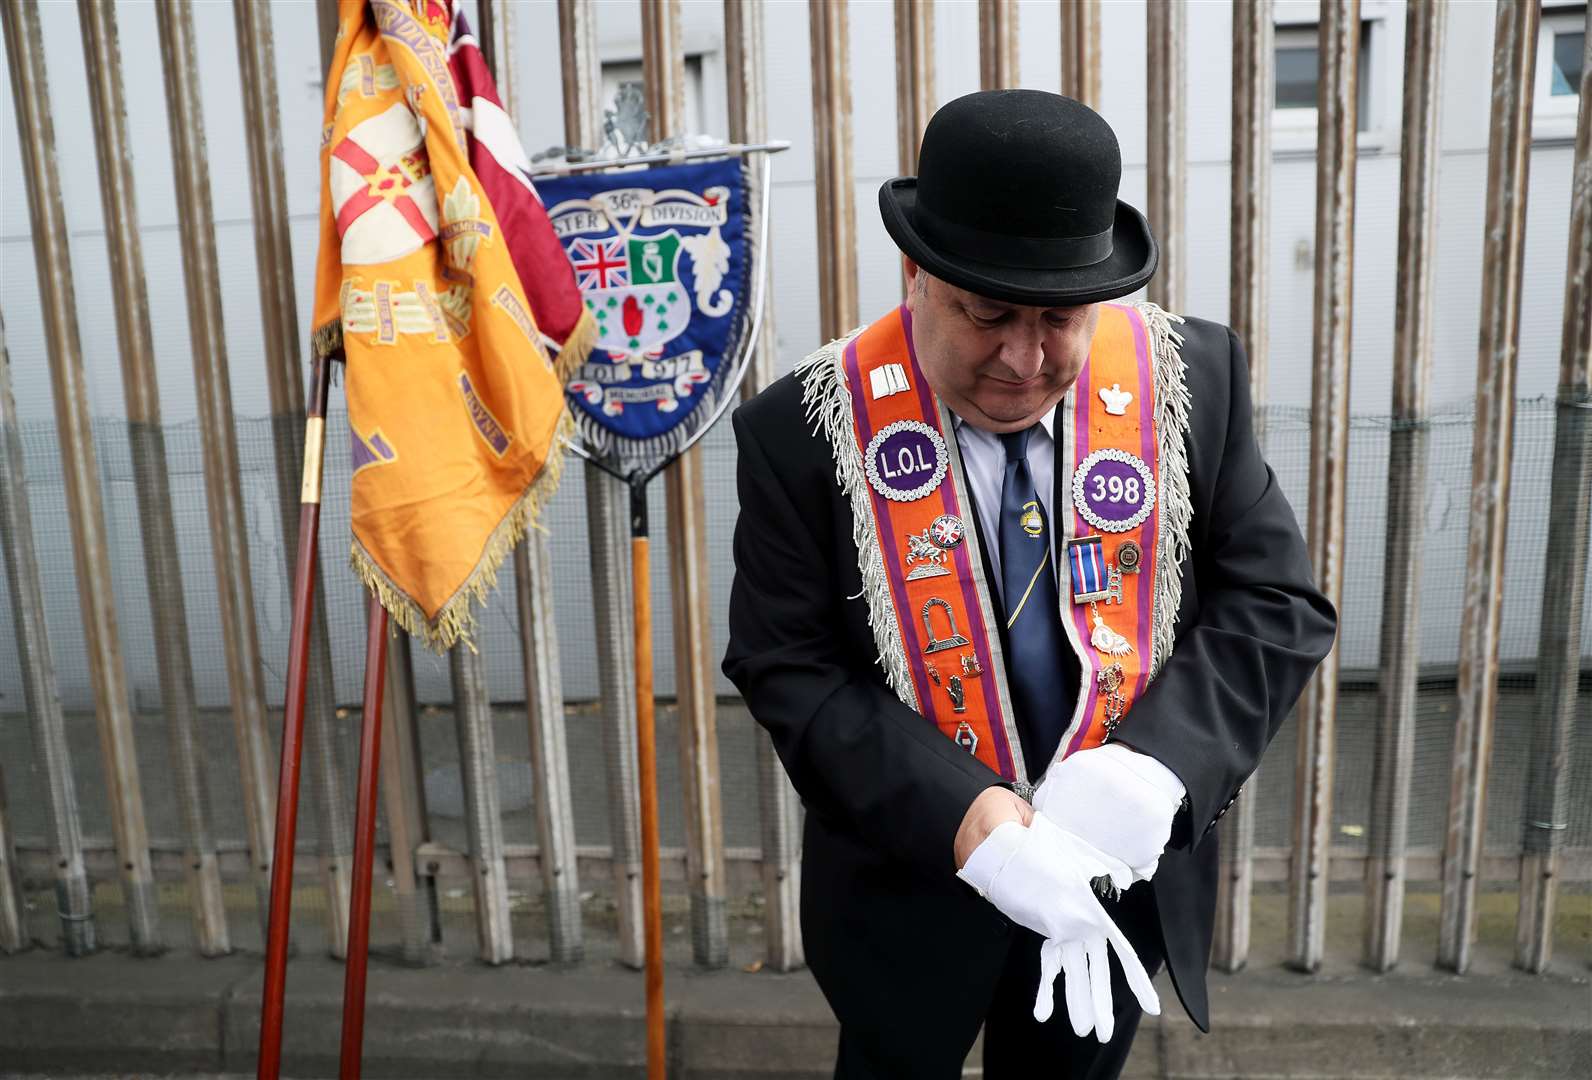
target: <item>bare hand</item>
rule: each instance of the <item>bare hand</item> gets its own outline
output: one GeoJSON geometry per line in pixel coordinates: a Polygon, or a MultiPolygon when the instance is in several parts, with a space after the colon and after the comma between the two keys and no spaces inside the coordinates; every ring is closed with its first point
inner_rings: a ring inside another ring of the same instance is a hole
{"type": "Polygon", "coordinates": [[[999,824],[1010,821],[1026,826],[1032,822],[1034,810],[1028,803],[1010,789],[999,786],[991,786],[983,791],[968,808],[954,840],[954,855],[957,868],[961,869],[973,852],[999,824]]]}

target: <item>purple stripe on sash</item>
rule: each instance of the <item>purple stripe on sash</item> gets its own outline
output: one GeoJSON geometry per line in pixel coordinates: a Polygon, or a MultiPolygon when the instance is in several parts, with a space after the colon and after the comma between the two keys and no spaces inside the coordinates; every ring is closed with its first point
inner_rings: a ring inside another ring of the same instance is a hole
{"type": "Polygon", "coordinates": [[[1133,332],[1139,375],[1138,397],[1141,431],[1140,458],[1149,465],[1156,484],[1157,499],[1142,532],[1143,557],[1137,583],[1139,622],[1134,643],[1141,661],[1141,669],[1136,681],[1137,689],[1134,701],[1145,692],[1148,684],[1153,644],[1154,613],[1152,604],[1160,518],[1162,503],[1160,488],[1161,464],[1158,458],[1154,418],[1155,388],[1146,328],[1141,313],[1130,307],[1127,312],[1133,332]]]}
{"type": "MultiPolygon", "coordinates": [[[[968,544],[964,543],[952,548],[951,553],[966,610],[971,623],[969,634],[979,666],[993,678],[998,678],[994,659],[988,648],[990,634],[974,584],[968,544]]],[[[1015,765],[1008,738],[999,693],[991,684],[985,684],[983,693],[991,736],[994,740],[999,771],[1005,780],[1016,779],[1015,765]]],[[[900,312],[912,379],[920,400],[920,409],[927,422],[939,429],[940,425],[938,409],[916,358],[912,335],[912,316],[906,305],[902,303],[900,312]]],[[[954,483],[948,475],[942,486],[946,511],[962,519],[967,530],[975,527],[970,514],[965,514],[959,502],[954,483]]],[[[942,432],[947,442],[948,452],[960,453],[955,444],[955,432],[942,432]]]]}
{"type": "MultiPolygon", "coordinates": [[[[1075,419],[1075,469],[1089,453],[1089,412],[1092,400],[1091,365],[1087,358],[1075,385],[1074,409],[1075,419]]],[[[1070,615],[1076,629],[1081,652],[1080,663],[1085,672],[1093,673],[1096,669],[1090,645],[1090,629],[1087,604],[1072,603],[1072,597],[1062,597],[1063,608],[1071,607],[1070,615]]],[[[1077,731],[1067,747],[1064,756],[1076,752],[1090,727],[1095,710],[1098,681],[1091,675],[1084,680],[1085,708],[1077,731]]],[[[1076,509],[1072,499],[1073,476],[1067,476],[1063,485],[1064,505],[1071,506],[1076,536],[1085,536],[1095,531],[1076,509]]],[[[1065,611],[1063,617],[1070,617],[1065,611]]]]}
{"type": "MultiPolygon", "coordinates": [[[[870,484],[869,491],[882,548],[881,559],[890,582],[893,597],[905,598],[904,582],[897,560],[891,556],[898,550],[887,502],[870,484]]],[[[897,611],[898,623],[920,708],[929,701],[931,692],[923,662],[923,653],[912,612],[897,611]]],[[[874,434],[864,404],[864,390],[854,339],[844,350],[846,377],[852,393],[854,419],[859,433],[859,444],[864,453],[874,434]]]]}

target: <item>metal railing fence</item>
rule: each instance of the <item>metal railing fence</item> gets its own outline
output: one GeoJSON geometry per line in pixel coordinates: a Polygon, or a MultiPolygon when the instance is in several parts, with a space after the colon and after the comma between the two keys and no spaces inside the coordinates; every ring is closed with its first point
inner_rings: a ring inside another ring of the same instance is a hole
{"type": "MultiPolygon", "coordinates": [[[[1358,0],[1322,0],[1312,406],[1266,404],[1272,11],[1268,0],[1235,0],[1233,18],[1231,321],[1250,345],[1257,428],[1303,523],[1322,585],[1343,607],[1340,641],[1223,831],[1216,965],[1232,971],[1268,951],[1306,972],[1341,945],[1344,911],[1358,911],[1349,944],[1370,968],[1386,971],[1425,934],[1439,963],[1461,973],[1506,924],[1517,965],[1540,972],[1552,961],[1557,896],[1592,883],[1588,64],[1582,64],[1559,386],[1555,400],[1517,400],[1515,386],[1538,4],[1498,2],[1475,398],[1434,410],[1428,401],[1438,88],[1447,4],[1408,3],[1393,395],[1386,415],[1350,415],[1358,0]]],[[[297,325],[270,15],[252,2],[234,5],[270,415],[234,417],[189,0],[158,4],[197,421],[166,424],[159,411],[114,5],[79,0],[127,420],[92,417],[56,160],[52,102],[36,6],[2,0],[8,70],[21,149],[46,344],[0,365],[0,536],[8,581],[0,620],[0,951],[38,942],[76,955],[110,944],[152,954],[185,939],[203,955],[259,947],[302,444],[301,329],[297,325]],[[18,416],[11,360],[48,364],[54,419],[18,416]]],[[[593,470],[569,472],[541,536],[517,557],[472,654],[444,661],[406,646],[391,650],[374,946],[423,964],[441,947],[499,962],[601,956],[640,966],[634,720],[628,701],[628,575],[622,558],[623,492],[593,470]]],[[[665,879],[681,951],[708,968],[750,958],[784,970],[800,965],[798,805],[766,742],[719,674],[735,512],[734,444],[718,429],[672,471],[652,513],[669,523],[656,548],[656,609],[673,613],[673,634],[659,645],[665,879]]],[[[360,588],[333,566],[312,636],[308,763],[312,809],[299,840],[299,941],[342,955],[346,926],[359,694],[360,588]]],[[[845,0],[812,0],[809,25],[820,327],[832,337],[859,320],[850,55],[845,0]]],[[[1166,251],[1155,296],[1180,305],[1189,268],[1183,7],[1151,18],[1147,38],[1150,214],[1166,251]]],[[[908,173],[935,101],[933,7],[895,0],[898,157],[908,173]]],[[[558,0],[565,134],[571,145],[595,145],[600,80],[591,0],[558,0]]],[[[725,0],[726,93],[733,139],[765,132],[763,4],[725,0]]],[[[683,65],[678,0],[642,5],[644,87],[658,133],[681,127],[683,65]]],[[[1087,101],[1100,101],[1100,10],[1096,0],[1060,4],[1062,86],[1087,101]]],[[[981,0],[977,42],[981,86],[1017,81],[1019,4],[981,0]]],[[[511,114],[521,83],[512,69],[515,5],[481,0],[481,38],[511,114]]],[[[347,536],[346,460],[331,457],[324,527],[332,551],[347,536]]],[[[767,324],[750,388],[772,378],[772,330],[767,324]]]]}

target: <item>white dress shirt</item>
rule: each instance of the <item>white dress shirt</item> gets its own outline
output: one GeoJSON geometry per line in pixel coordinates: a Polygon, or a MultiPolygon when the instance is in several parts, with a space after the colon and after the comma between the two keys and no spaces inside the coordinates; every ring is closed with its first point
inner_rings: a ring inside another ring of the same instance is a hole
{"type": "MultiPolygon", "coordinates": [[[[977,507],[978,523],[994,576],[991,586],[1003,598],[998,522],[1006,455],[999,435],[980,429],[953,413],[953,424],[965,471],[977,507]]],[[[1055,407],[1041,418],[1027,445],[1028,467],[1047,519],[1051,524],[1053,555],[1057,529],[1052,505],[1054,488],[1055,446],[1053,431],[1055,412],[1055,407]]]]}

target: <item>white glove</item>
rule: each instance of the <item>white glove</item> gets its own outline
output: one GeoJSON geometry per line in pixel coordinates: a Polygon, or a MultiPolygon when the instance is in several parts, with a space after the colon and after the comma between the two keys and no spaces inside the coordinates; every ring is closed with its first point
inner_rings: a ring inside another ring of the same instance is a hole
{"type": "Polygon", "coordinates": [[[1174,773],[1156,759],[1121,744],[1112,743],[1073,754],[1049,767],[1033,798],[1032,805],[1060,826],[1131,869],[1131,876],[1124,880],[1113,874],[1113,883],[1122,890],[1135,881],[1151,879],[1170,837],[1173,820],[1185,794],[1184,786],[1174,773]]]}
{"type": "Polygon", "coordinates": [[[1159,998],[1132,946],[1101,905],[1090,885],[1091,879],[1114,872],[1126,876],[1127,868],[1060,827],[1038,812],[1028,828],[1010,821],[996,827],[957,873],[1009,918],[1041,935],[1040,976],[1034,1010],[1035,1019],[1044,1023],[1053,1013],[1053,982],[1063,972],[1068,1015],[1075,1034],[1082,1039],[1093,1029],[1102,1044],[1112,1039],[1114,1024],[1107,944],[1115,949],[1129,985],[1145,1012],[1159,1015],[1159,998]]]}

